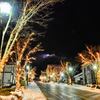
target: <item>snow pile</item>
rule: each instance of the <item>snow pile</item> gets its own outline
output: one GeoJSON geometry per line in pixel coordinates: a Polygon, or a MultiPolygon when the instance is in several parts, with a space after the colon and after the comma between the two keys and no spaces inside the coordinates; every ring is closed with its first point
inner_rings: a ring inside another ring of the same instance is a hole
{"type": "Polygon", "coordinates": [[[12,91],[10,96],[0,96],[0,100],[21,100],[19,99],[18,98],[16,95],[16,94],[20,97],[22,97],[22,100],[47,100],[43,93],[41,91],[38,87],[36,83],[32,82],[31,83],[30,81],[28,86],[26,86],[26,89],[23,87],[20,88],[20,90],[15,90],[13,93],[12,91]]]}
{"type": "Polygon", "coordinates": [[[0,100],[18,100],[16,96],[11,95],[9,96],[0,96],[0,100]]]}
{"type": "Polygon", "coordinates": [[[81,85],[66,85],[68,84],[64,85],[65,86],[72,88],[83,90],[89,91],[92,92],[100,93],[100,89],[93,88],[81,85]]]}

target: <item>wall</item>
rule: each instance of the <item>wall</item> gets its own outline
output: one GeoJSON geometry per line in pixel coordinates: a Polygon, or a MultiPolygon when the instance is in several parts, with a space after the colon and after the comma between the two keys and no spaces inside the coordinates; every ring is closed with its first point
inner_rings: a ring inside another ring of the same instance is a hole
{"type": "MultiPolygon", "coordinates": [[[[15,68],[14,65],[11,65],[11,64],[10,65],[7,65],[4,67],[4,83],[7,83],[8,82],[8,79],[11,79],[11,83],[15,84],[16,83],[16,77],[14,76],[14,74],[16,75],[16,71],[15,71],[15,68]],[[13,73],[15,73],[13,74],[13,73]]],[[[2,72],[2,78],[1,79],[3,78],[3,72],[2,72]]]]}
{"type": "Polygon", "coordinates": [[[95,81],[95,73],[91,70],[93,69],[89,69],[91,68],[87,65],[86,65],[82,68],[83,78],[83,82],[84,86],[86,84],[91,84],[95,83],[96,79],[95,81]]]}

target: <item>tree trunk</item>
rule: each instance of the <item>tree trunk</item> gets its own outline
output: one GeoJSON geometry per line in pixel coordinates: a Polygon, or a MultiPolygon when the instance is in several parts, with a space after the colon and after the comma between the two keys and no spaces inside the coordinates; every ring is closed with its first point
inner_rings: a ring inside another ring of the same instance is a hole
{"type": "Polygon", "coordinates": [[[51,80],[50,75],[49,77],[49,83],[51,80]]]}
{"type": "Polygon", "coordinates": [[[69,79],[69,84],[72,85],[72,80],[70,76],[69,79]]]}
{"type": "Polygon", "coordinates": [[[97,84],[100,85],[100,72],[98,72],[97,77],[97,84]]]}
{"type": "Polygon", "coordinates": [[[16,83],[16,90],[19,90],[19,84],[20,78],[18,73],[17,72],[16,78],[17,82],[16,83]]]}
{"type": "Polygon", "coordinates": [[[57,77],[57,83],[59,83],[59,77],[57,75],[56,79],[57,77]]]}

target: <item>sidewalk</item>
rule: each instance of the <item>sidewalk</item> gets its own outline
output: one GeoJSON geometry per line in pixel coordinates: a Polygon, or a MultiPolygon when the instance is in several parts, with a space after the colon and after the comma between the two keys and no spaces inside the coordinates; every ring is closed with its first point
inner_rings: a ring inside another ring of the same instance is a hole
{"type": "Polygon", "coordinates": [[[25,89],[24,94],[21,95],[24,97],[23,100],[46,100],[46,98],[39,88],[35,82],[28,82],[28,87],[26,84],[26,91],[25,89]]]}
{"type": "MultiPolygon", "coordinates": [[[[15,100],[20,100],[13,94],[19,94],[17,95],[23,97],[22,100],[48,100],[46,98],[39,88],[35,82],[28,82],[28,87],[26,83],[25,89],[24,87],[19,88],[21,89],[16,91],[11,91],[12,95],[6,96],[4,96],[0,95],[0,100],[2,99],[3,100],[12,100],[12,98],[15,100]],[[22,91],[22,92],[21,93],[21,91],[22,91]]],[[[12,88],[16,87],[17,86],[12,86],[12,88]]]]}

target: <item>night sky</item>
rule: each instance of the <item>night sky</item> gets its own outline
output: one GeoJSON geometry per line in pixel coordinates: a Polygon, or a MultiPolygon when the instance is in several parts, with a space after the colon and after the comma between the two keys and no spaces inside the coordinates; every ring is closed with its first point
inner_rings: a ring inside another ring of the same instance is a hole
{"type": "MultiPolygon", "coordinates": [[[[45,35],[45,38],[41,39],[43,47],[45,50],[43,53],[45,54],[46,53],[50,54],[55,53],[58,58],[60,57],[75,58],[79,52],[83,52],[81,51],[87,48],[85,48],[86,43],[88,45],[99,45],[100,43],[100,10],[99,1],[92,1],[74,0],[66,0],[62,3],[56,3],[53,8],[53,11],[56,11],[49,17],[53,17],[55,19],[49,22],[48,23],[48,28],[44,30],[46,31],[45,35]]],[[[42,69],[43,64],[41,64],[41,68],[38,69],[42,69]]],[[[42,57],[41,59],[40,57],[41,61],[43,61],[42,57]]],[[[40,55],[42,54],[41,52],[40,55]]],[[[36,62],[38,62],[37,60],[36,62]]]]}
{"type": "Polygon", "coordinates": [[[67,0],[63,3],[65,4],[57,3],[54,7],[54,9],[55,13],[51,16],[55,19],[54,20],[48,23],[48,27],[47,32],[45,36],[45,38],[43,42],[44,47],[48,53],[56,52],[55,53],[56,55],[61,56],[73,57],[73,59],[76,55],[77,57],[77,53],[83,51],[81,50],[85,49],[85,44],[92,45],[99,45],[100,41],[99,42],[100,26],[100,12],[99,3],[95,2],[84,1],[74,0],[76,1],[69,0],[69,1],[67,0]]]}

